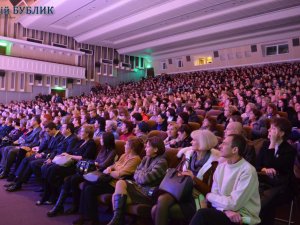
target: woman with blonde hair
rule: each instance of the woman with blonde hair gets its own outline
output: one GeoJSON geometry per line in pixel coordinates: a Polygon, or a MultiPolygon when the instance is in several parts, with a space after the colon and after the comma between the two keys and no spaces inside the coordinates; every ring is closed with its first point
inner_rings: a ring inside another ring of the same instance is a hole
{"type": "Polygon", "coordinates": [[[155,225],[164,225],[168,224],[168,219],[174,217],[174,216],[190,220],[198,208],[203,207],[203,201],[200,200],[211,190],[213,174],[217,166],[219,158],[219,151],[213,148],[219,143],[217,138],[210,130],[197,130],[192,132],[191,136],[192,138],[192,146],[181,149],[176,156],[180,158],[183,157],[182,161],[184,162],[181,171],[181,176],[190,176],[194,182],[193,196],[192,194],[189,199],[181,202],[176,201],[174,197],[168,193],[164,193],[159,196],[157,203],[152,209],[152,216],[155,225]]]}

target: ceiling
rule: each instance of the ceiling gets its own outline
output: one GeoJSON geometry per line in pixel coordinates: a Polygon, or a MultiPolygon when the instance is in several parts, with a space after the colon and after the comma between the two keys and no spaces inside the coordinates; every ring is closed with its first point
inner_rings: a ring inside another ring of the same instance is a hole
{"type": "Polygon", "coordinates": [[[79,42],[116,48],[120,53],[143,56],[157,56],[169,54],[173,54],[177,51],[183,51],[188,49],[205,48],[219,44],[239,41],[245,39],[283,34],[300,32],[300,0],[183,0],[39,0],[34,3],[38,6],[53,6],[55,10],[54,15],[26,15],[19,18],[19,21],[24,27],[72,36],[79,42]]]}

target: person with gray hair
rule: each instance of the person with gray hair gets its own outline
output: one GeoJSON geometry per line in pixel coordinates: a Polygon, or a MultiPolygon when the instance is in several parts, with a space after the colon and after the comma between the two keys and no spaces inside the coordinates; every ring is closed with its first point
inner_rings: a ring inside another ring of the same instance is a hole
{"type": "Polygon", "coordinates": [[[210,192],[212,183],[212,178],[219,161],[220,153],[218,150],[214,149],[218,143],[217,137],[209,130],[196,130],[191,133],[192,141],[192,146],[181,149],[176,156],[179,158],[183,157],[182,162],[184,163],[181,170],[182,170],[181,174],[184,176],[190,176],[194,183],[194,190],[188,199],[178,202],[170,193],[164,193],[159,196],[156,205],[152,209],[152,217],[155,225],[164,225],[168,224],[168,218],[176,216],[176,218],[180,217],[186,219],[191,219],[196,210],[204,206],[202,200],[207,193],[210,192]]]}
{"type": "Polygon", "coordinates": [[[117,121],[113,120],[106,120],[105,131],[105,132],[109,132],[113,133],[113,134],[115,138],[115,140],[119,140],[119,135],[117,131],[117,121]]]}
{"type": "Polygon", "coordinates": [[[249,124],[250,112],[253,111],[251,110],[255,108],[255,109],[257,108],[255,104],[251,102],[247,104],[245,110],[245,111],[241,116],[243,120],[243,125],[249,124]]]}

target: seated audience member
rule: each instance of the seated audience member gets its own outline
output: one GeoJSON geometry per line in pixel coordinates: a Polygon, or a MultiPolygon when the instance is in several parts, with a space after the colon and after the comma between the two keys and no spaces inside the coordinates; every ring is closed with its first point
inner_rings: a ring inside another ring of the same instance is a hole
{"type": "Polygon", "coordinates": [[[96,137],[100,137],[105,131],[106,122],[104,118],[103,117],[99,117],[95,119],[93,123],[95,132],[94,133],[93,137],[96,138],[96,137]]]}
{"type": "Polygon", "coordinates": [[[126,121],[130,119],[130,116],[128,110],[126,108],[122,107],[123,108],[119,108],[118,115],[117,123],[118,127],[121,127],[124,120],[125,121],[126,121]]]}
{"type": "Polygon", "coordinates": [[[89,112],[89,124],[93,124],[97,121],[95,120],[99,120],[100,117],[97,113],[96,109],[91,109],[89,112]]]}
{"type": "Polygon", "coordinates": [[[170,141],[170,147],[173,148],[180,148],[187,147],[191,146],[191,139],[192,141],[190,134],[191,134],[191,130],[189,126],[185,124],[181,125],[183,126],[180,126],[177,133],[178,135],[176,139],[170,141]]]}
{"type": "Polygon", "coordinates": [[[237,111],[236,107],[232,105],[229,105],[224,107],[224,113],[222,113],[219,115],[218,115],[217,119],[217,123],[219,124],[223,124],[225,128],[226,128],[226,127],[229,122],[231,116],[237,111]]]}
{"type": "Polygon", "coordinates": [[[150,128],[148,124],[145,122],[143,121],[137,124],[135,129],[134,130],[135,135],[143,140],[144,143],[146,143],[148,136],[147,136],[150,130],[150,128]]]}
{"type": "Polygon", "coordinates": [[[166,102],[162,102],[161,104],[160,102],[160,107],[161,113],[159,114],[163,114],[165,117],[166,115],[167,108],[168,106],[166,102]]]}
{"type": "Polygon", "coordinates": [[[277,109],[275,104],[269,103],[271,104],[268,104],[267,108],[266,112],[267,111],[265,115],[266,118],[271,119],[278,117],[280,117],[277,112],[277,109]]]}
{"type": "Polygon", "coordinates": [[[86,113],[84,112],[81,114],[80,121],[81,126],[86,125],[90,124],[89,123],[89,118],[90,120],[89,113],[88,115],[86,111],[86,113]]]}
{"type": "Polygon", "coordinates": [[[176,121],[177,118],[175,110],[172,108],[168,108],[167,113],[166,111],[167,121],[168,122],[176,121]]]}
{"type": "Polygon", "coordinates": [[[50,122],[45,125],[44,130],[50,136],[44,143],[40,145],[35,153],[29,157],[24,158],[21,163],[19,167],[15,173],[15,179],[13,183],[8,184],[6,191],[12,192],[21,189],[23,183],[27,182],[32,174],[33,173],[39,177],[41,176],[41,168],[43,164],[44,164],[54,151],[58,149],[60,144],[63,140],[63,136],[58,129],[57,131],[56,125],[52,122],[50,122]]]}
{"type": "Polygon", "coordinates": [[[268,133],[269,140],[265,142],[260,151],[257,162],[257,170],[260,174],[260,188],[262,203],[262,213],[261,211],[262,224],[270,225],[274,224],[275,208],[278,204],[277,197],[284,192],[291,194],[293,188],[291,188],[294,175],[293,170],[296,152],[294,148],[287,142],[287,140],[291,132],[291,124],[286,118],[274,118],[271,122],[271,126],[268,133]]]}
{"type": "Polygon", "coordinates": [[[140,107],[139,107],[138,111],[141,115],[142,117],[142,121],[148,121],[149,119],[148,115],[146,113],[146,107],[142,106],[140,107]]]}
{"type": "Polygon", "coordinates": [[[110,132],[114,135],[115,139],[115,140],[119,140],[119,135],[117,131],[117,122],[114,120],[106,120],[105,130],[106,132],[110,132]]]}
{"type": "Polygon", "coordinates": [[[130,121],[126,120],[122,122],[121,130],[121,134],[119,138],[119,139],[123,141],[127,141],[129,137],[134,136],[133,130],[134,128],[134,124],[130,121]]]}
{"type": "Polygon", "coordinates": [[[211,110],[212,108],[212,104],[211,100],[206,100],[204,103],[204,110],[207,112],[211,110]]]}
{"type": "Polygon", "coordinates": [[[216,128],[217,126],[217,122],[215,118],[208,116],[203,120],[203,123],[200,129],[203,130],[209,130],[217,136],[219,137],[223,137],[223,134],[216,128]]]}
{"type": "Polygon", "coordinates": [[[180,99],[176,99],[175,102],[176,109],[176,113],[177,115],[183,112],[182,100],[180,99]]]}
{"type": "Polygon", "coordinates": [[[188,113],[184,112],[180,113],[179,113],[176,121],[179,126],[183,125],[184,124],[188,124],[189,120],[189,116],[188,113]]]}
{"type": "MultiPolygon", "coordinates": [[[[244,136],[243,132],[243,128],[241,123],[239,122],[230,122],[227,126],[225,130],[225,133],[224,138],[234,134],[244,136]]],[[[247,143],[245,150],[243,153],[243,158],[247,160],[251,165],[255,166],[256,164],[256,156],[255,149],[249,143],[250,141],[245,138],[247,143]]]]}
{"type": "Polygon", "coordinates": [[[178,132],[179,126],[175,123],[177,122],[173,122],[169,123],[169,124],[167,128],[167,137],[164,141],[165,147],[170,147],[170,143],[173,139],[174,141],[178,136],[178,132]]]}
{"type": "Polygon", "coordinates": [[[9,117],[8,116],[5,120],[4,125],[1,126],[0,131],[0,140],[9,134],[13,129],[14,128],[12,124],[13,120],[13,118],[9,117]]]}
{"type": "Polygon", "coordinates": [[[113,193],[115,184],[117,180],[121,178],[125,178],[132,175],[135,171],[137,167],[141,162],[140,155],[144,148],[143,141],[139,138],[135,137],[131,137],[126,141],[125,148],[125,152],[120,158],[117,162],[103,170],[103,173],[107,175],[107,179],[105,181],[101,179],[95,183],[85,182],[81,193],[80,200],[80,206],[79,211],[81,215],[78,219],[73,222],[73,225],[80,225],[88,221],[92,224],[98,224],[98,212],[97,208],[98,204],[97,200],[97,196],[101,194],[108,193],[113,193]]]}
{"type": "Polygon", "coordinates": [[[232,225],[245,223],[252,225],[259,224],[260,220],[259,216],[260,208],[260,199],[258,187],[258,177],[255,168],[242,157],[244,151],[246,146],[246,140],[240,135],[231,135],[225,138],[221,146],[220,155],[227,160],[223,163],[219,164],[214,174],[213,183],[211,190],[206,196],[207,201],[212,204],[212,208],[207,208],[199,209],[191,221],[190,225],[232,225]]]}
{"type": "Polygon", "coordinates": [[[242,124],[243,122],[242,117],[240,115],[234,114],[236,115],[232,115],[229,120],[229,124],[231,122],[238,122],[242,124]]]}
{"type": "Polygon", "coordinates": [[[252,109],[256,108],[256,105],[255,104],[250,102],[250,104],[249,102],[246,106],[245,111],[241,116],[243,120],[243,125],[248,125],[249,123],[250,113],[252,110],[252,109]]]}
{"type": "Polygon", "coordinates": [[[166,114],[161,113],[161,114],[158,115],[157,120],[156,119],[157,125],[156,130],[165,131],[167,131],[167,125],[168,127],[167,118],[166,114]]]}
{"type": "Polygon", "coordinates": [[[53,124],[54,122],[58,130],[60,129],[61,125],[60,117],[59,116],[55,116],[53,120],[53,124]]]}
{"type": "Polygon", "coordinates": [[[192,132],[191,137],[193,138],[191,147],[187,147],[180,150],[177,155],[180,159],[183,155],[182,161],[185,162],[182,169],[182,175],[190,176],[194,182],[194,194],[184,201],[178,202],[169,193],[164,193],[160,195],[156,204],[152,209],[152,217],[155,225],[167,225],[169,218],[176,215],[176,219],[180,216],[186,220],[190,220],[196,211],[203,202],[199,202],[199,197],[201,194],[205,196],[211,189],[213,175],[218,163],[220,152],[213,148],[219,143],[216,137],[210,130],[198,130],[192,132]]]}
{"type": "Polygon", "coordinates": [[[134,174],[134,181],[124,180],[119,180],[116,184],[116,186],[112,200],[113,202],[113,208],[114,214],[112,219],[108,225],[120,225],[124,224],[125,209],[127,204],[145,204],[150,206],[154,205],[156,200],[153,195],[164,176],[168,167],[166,159],[163,155],[165,151],[165,147],[163,141],[158,137],[152,137],[148,139],[146,147],[146,155],[143,159],[141,163],[137,168],[134,174]]]}
{"type": "Polygon", "coordinates": [[[254,108],[251,112],[250,110],[249,124],[248,124],[252,129],[252,138],[253,140],[261,138],[266,138],[267,136],[268,131],[266,122],[261,113],[259,110],[254,108]]]}
{"type": "Polygon", "coordinates": [[[63,166],[52,163],[50,159],[47,163],[51,165],[44,165],[43,171],[44,185],[44,192],[41,200],[36,202],[37,205],[41,205],[49,201],[52,202],[56,199],[60,186],[63,184],[64,178],[72,175],[76,173],[76,163],[81,160],[94,160],[97,154],[97,149],[95,141],[93,139],[94,130],[93,125],[86,124],[82,126],[80,133],[80,141],[75,144],[73,148],[67,149],[70,151],[61,153],[62,156],[66,156],[72,159],[72,163],[67,166],[63,166]]]}
{"type": "MultiPolygon", "coordinates": [[[[61,189],[59,197],[55,205],[47,214],[50,218],[64,212],[64,204],[67,197],[71,192],[73,198],[72,207],[65,212],[68,214],[74,213],[78,211],[79,207],[80,193],[79,184],[84,181],[83,175],[79,174],[80,173],[75,173],[75,174],[67,177],[64,181],[64,183],[61,189]]],[[[109,132],[104,132],[100,139],[101,148],[94,162],[98,170],[101,172],[109,166],[113,165],[116,154],[115,147],[115,139],[113,134],[109,132]]]]}
{"type": "MultiPolygon", "coordinates": [[[[6,178],[9,174],[11,168],[17,156],[20,151],[24,151],[25,153],[32,150],[32,148],[37,147],[39,144],[39,134],[41,130],[41,129],[40,125],[41,121],[39,116],[36,116],[32,118],[30,122],[32,130],[31,132],[27,134],[24,138],[24,142],[22,141],[19,146],[9,146],[5,148],[5,152],[6,153],[2,154],[1,165],[2,170],[3,170],[0,175],[0,179],[6,178]]],[[[18,165],[16,165],[15,169],[17,169],[18,165]]]]}
{"type": "Polygon", "coordinates": [[[290,123],[291,121],[293,128],[296,123],[297,119],[297,114],[294,108],[290,106],[288,106],[288,103],[286,99],[279,99],[278,102],[278,106],[277,104],[278,111],[282,112],[286,112],[288,116],[288,121],[289,119],[290,123]]]}
{"type": "Polygon", "coordinates": [[[156,106],[154,106],[153,109],[153,114],[150,118],[149,120],[156,121],[157,121],[157,118],[158,116],[161,112],[160,108],[156,106]]]}
{"type": "Polygon", "coordinates": [[[193,122],[200,123],[200,120],[196,113],[191,106],[185,106],[184,108],[184,112],[188,113],[189,117],[188,122],[193,122]]]}
{"type": "Polygon", "coordinates": [[[2,138],[0,146],[0,148],[13,144],[13,142],[17,141],[20,136],[26,131],[26,120],[22,119],[22,120],[16,118],[16,119],[13,120],[12,125],[14,128],[14,129],[10,131],[8,135],[2,138]]]}
{"type": "Polygon", "coordinates": [[[74,117],[72,122],[74,126],[74,134],[79,135],[79,133],[81,126],[81,121],[80,117],[74,117]]]}
{"type": "Polygon", "coordinates": [[[140,113],[136,112],[131,115],[131,120],[134,125],[134,126],[141,122],[143,119],[142,115],[140,113]]]}

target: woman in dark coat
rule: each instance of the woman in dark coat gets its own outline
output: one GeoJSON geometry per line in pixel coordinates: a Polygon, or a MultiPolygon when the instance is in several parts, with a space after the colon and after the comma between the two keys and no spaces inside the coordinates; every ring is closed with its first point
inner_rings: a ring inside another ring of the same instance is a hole
{"type": "MultiPolygon", "coordinates": [[[[73,201],[73,205],[70,209],[65,212],[69,214],[77,212],[79,207],[80,193],[79,184],[84,181],[83,175],[77,173],[66,178],[62,187],[60,193],[59,197],[55,205],[47,214],[47,216],[52,217],[64,212],[64,208],[63,205],[67,197],[70,192],[72,193],[73,201]]],[[[102,172],[107,167],[113,164],[116,155],[115,144],[115,139],[113,134],[109,132],[105,132],[100,139],[101,148],[94,163],[98,170],[102,172]]]]}

